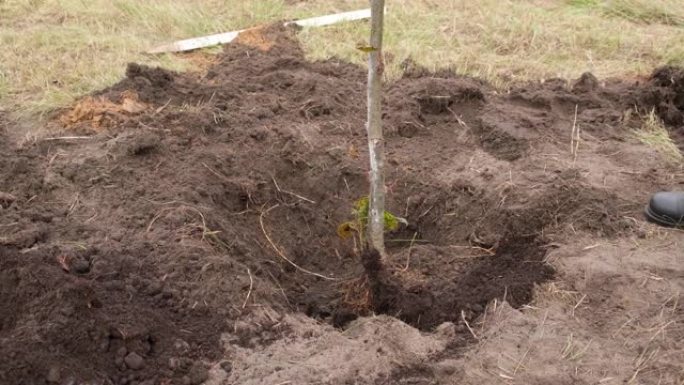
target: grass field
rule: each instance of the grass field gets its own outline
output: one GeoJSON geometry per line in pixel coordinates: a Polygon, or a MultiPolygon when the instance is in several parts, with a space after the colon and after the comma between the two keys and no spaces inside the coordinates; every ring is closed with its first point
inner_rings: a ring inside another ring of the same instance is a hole
{"type": "MultiPolygon", "coordinates": [[[[398,75],[400,62],[409,56],[429,68],[451,67],[460,72],[483,77],[500,87],[511,82],[555,76],[574,77],[585,71],[592,71],[600,77],[631,76],[649,71],[655,66],[668,63],[684,65],[684,2],[677,0],[535,0],[528,1],[398,0],[388,2],[386,50],[389,54],[390,76],[398,75]]],[[[91,0],[0,0],[0,103],[0,107],[23,117],[39,117],[46,112],[69,103],[79,96],[113,83],[122,76],[126,63],[133,61],[179,69],[193,66],[191,62],[178,55],[148,56],[141,52],[153,45],[183,38],[247,27],[276,20],[311,16],[367,7],[366,0],[257,0],[228,2],[213,0],[91,0]]],[[[303,31],[300,36],[311,58],[324,58],[334,55],[361,63],[366,58],[353,47],[367,36],[367,26],[363,21],[303,31]]]]}

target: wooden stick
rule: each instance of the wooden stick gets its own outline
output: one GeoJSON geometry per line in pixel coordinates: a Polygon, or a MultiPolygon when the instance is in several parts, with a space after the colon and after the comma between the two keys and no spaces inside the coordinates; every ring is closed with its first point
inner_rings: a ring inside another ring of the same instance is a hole
{"type": "MultiPolygon", "coordinates": [[[[176,41],[172,43],[161,45],[151,49],[146,53],[155,54],[188,51],[217,45],[229,43],[236,39],[238,35],[247,29],[233,31],[193,38],[176,41]]],[[[293,21],[284,23],[284,25],[296,25],[302,27],[317,27],[324,26],[346,21],[360,20],[369,18],[371,13],[371,9],[364,9],[355,11],[334,14],[293,21]]]]}

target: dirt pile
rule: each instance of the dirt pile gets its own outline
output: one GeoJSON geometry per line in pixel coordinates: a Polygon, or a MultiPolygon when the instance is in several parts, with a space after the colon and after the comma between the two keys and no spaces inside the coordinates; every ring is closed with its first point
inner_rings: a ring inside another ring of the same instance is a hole
{"type": "MultiPolygon", "coordinates": [[[[141,109],[107,116],[106,131],[83,141],[41,141],[16,149],[0,137],[0,190],[4,195],[0,239],[0,350],[6,358],[0,365],[0,382],[19,384],[55,383],[142,384],[201,384],[216,370],[228,383],[249,383],[246,354],[251,351],[273,357],[271,349],[299,336],[297,313],[339,326],[376,311],[398,318],[426,332],[448,321],[456,325],[448,345],[456,356],[471,337],[465,323],[474,321],[495,298],[519,307],[531,301],[536,285],[554,277],[544,251],[581,233],[607,238],[639,232],[641,201],[654,186],[671,186],[670,171],[630,174],[629,167],[649,168],[642,158],[648,149],[626,140],[628,129],[622,121],[628,100],[657,87],[658,94],[643,100],[663,114],[673,108],[682,111],[678,87],[660,82],[658,72],[647,86],[617,83],[600,86],[587,77],[573,87],[561,79],[525,86],[500,95],[478,80],[443,72],[435,75],[415,68],[387,87],[386,105],[388,208],[408,219],[409,225],[388,236],[387,272],[398,289],[386,297],[367,278],[352,242],[338,238],[334,229],[350,217],[351,204],[367,191],[365,128],[365,70],[338,60],[308,62],[290,31],[268,28],[268,50],[232,44],[205,73],[180,73],[130,64],[122,81],[92,97],[123,107],[133,94],[141,109]],[[572,157],[568,150],[575,113],[584,133],[579,156],[572,157]],[[225,358],[226,343],[235,349],[235,359],[225,358]],[[258,316],[258,324],[245,321],[258,316]]],[[[102,121],[86,114],[88,119],[69,119],[69,129],[90,132],[102,121]]]]}
{"type": "Polygon", "coordinates": [[[646,84],[637,95],[637,101],[644,106],[652,106],[656,111],[662,120],[671,127],[671,135],[679,144],[680,149],[684,152],[684,69],[678,67],[666,66],[655,70],[646,84]]]}
{"type": "Polygon", "coordinates": [[[87,97],[80,101],[73,107],[59,116],[59,120],[64,127],[69,128],[73,128],[74,126],[87,127],[86,133],[98,132],[115,125],[118,120],[125,119],[120,115],[136,115],[146,110],[148,106],[139,102],[137,94],[128,91],[121,94],[121,104],[113,103],[108,99],[101,97],[99,98],[87,97]]]}

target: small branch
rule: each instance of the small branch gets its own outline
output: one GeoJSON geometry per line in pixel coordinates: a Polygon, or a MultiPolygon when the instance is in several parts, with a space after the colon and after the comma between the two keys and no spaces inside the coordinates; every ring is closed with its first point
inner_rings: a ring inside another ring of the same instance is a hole
{"type": "Polygon", "coordinates": [[[414,245],[417,236],[417,232],[414,232],[414,234],[411,240],[411,242],[408,249],[405,267],[402,270],[402,272],[404,272],[408,270],[409,266],[412,249],[414,245]]]}
{"type": "Polygon", "coordinates": [[[170,103],[172,99],[169,99],[164,105],[156,109],[153,114],[154,115],[158,114],[166,108],[170,103]]]}
{"type": "Polygon", "coordinates": [[[46,141],[50,141],[67,140],[84,140],[94,138],[91,136],[66,136],[62,137],[54,137],[44,138],[40,140],[46,141]]]}
{"type": "Polygon", "coordinates": [[[581,128],[577,123],[578,105],[576,105],[575,110],[573,123],[571,137],[571,143],[570,145],[571,155],[573,155],[573,166],[575,165],[578,155],[579,144],[581,138],[580,134],[581,128]]]}
{"type": "Polygon", "coordinates": [[[253,280],[250,269],[248,267],[247,271],[250,279],[250,285],[249,290],[242,306],[243,310],[245,308],[247,304],[249,299],[252,292],[253,286],[253,280]]]}
{"type": "Polygon", "coordinates": [[[287,302],[288,306],[292,306],[281,284],[280,283],[273,275],[270,271],[266,270],[269,275],[273,280],[276,284],[280,290],[286,302],[287,302]]]}
{"type": "Polygon", "coordinates": [[[211,168],[206,164],[204,163],[200,163],[213,174],[219,178],[224,181],[228,181],[228,179],[226,176],[219,173],[211,168]]]}
{"type": "Polygon", "coordinates": [[[571,134],[571,139],[570,148],[571,154],[574,154],[575,145],[574,142],[576,129],[577,125],[576,126],[577,121],[578,105],[576,105],[575,108],[574,117],[571,134]]]}
{"type": "Polygon", "coordinates": [[[521,358],[518,362],[513,372],[514,377],[515,376],[520,368],[521,368],[524,362],[524,361],[529,353],[531,348],[529,346],[528,348],[521,358]]]}
{"type": "Polygon", "coordinates": [[[494,256],[495,254],[493,248],[489,248],[489,249],[477,246],[470,246],[452,245],[447,246],[450,248],[466,249],[479,250],[484,252],[488,255],[490,256],[494,256]]]}
{"type": "Polygon", "coordinates": [[[267,240],[270,245],[276,252],[280,257],[298,270],[304,273],[318,277],[327,280],[335,281],[340,279],[337,278],[330,277],[317,273],[313,272],[301,267],[295,263],[285,256],[283,252],[277,247],[271,238],[266,231],[263,220],[264,216],[269,212],[279,206],[278,203],[267,210],[262,212],[260,215],[259,220],[262,231],[267,240]]]}
{"type": "Polygon", "coordinates": [[[461,310],[461,318],[467,328],[475,339],[479,339],[479,337],[478,337],[470,326],[465,317],[465,314],[463,310],[461,310]]]}
{"type": "Polygon", "coordinates": [[[279,186],[275,178],[273,177],[272,176],[272,180],[275,186],[279,192],[287,194],[297,198],[304,201],[308,202],[312,204],[315,204],[316,202],[310,199],[295,193],[286,190],[282,190],[279,186]]]}
{"type": "Polygon", "coordinates": [[[574,317],[576,309],[580,306],[587,296],[585,293],[576,304],[573,308],[572,311],[572,316],[574,317]]]}

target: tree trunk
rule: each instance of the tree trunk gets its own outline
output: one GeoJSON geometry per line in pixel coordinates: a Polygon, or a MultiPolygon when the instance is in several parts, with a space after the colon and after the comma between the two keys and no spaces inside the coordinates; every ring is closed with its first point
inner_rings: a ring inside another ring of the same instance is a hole
{"type": "Polygon", "coordinates": [[[369,224],[368,228],[371,245],[383,256],[385,255],[384,242],[384,206],[385,200],[384,165],[384,142],[382,124],[382,82],[384,67],[382,52],[384,13],[384,0],[371,0],[371,24],[369,65],[368,88],[367,92],[368,96],[367,126],[370,160],[370,189],[369,224]]]}

